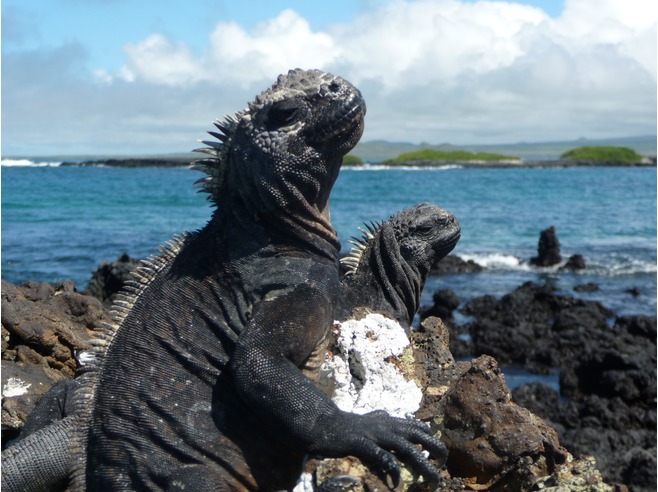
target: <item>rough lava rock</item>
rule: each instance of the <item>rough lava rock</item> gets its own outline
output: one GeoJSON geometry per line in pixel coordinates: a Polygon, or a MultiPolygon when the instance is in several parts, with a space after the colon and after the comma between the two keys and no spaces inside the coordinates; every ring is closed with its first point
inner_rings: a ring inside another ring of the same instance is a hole
{"type": "Polygon", "coordinates": [[[538,256],[530,259],[530,264],[537,266],[544,267],[552,266],[560,263],[562,259],[560,252],[560,243],[557,236],[554,225],[540,232],[540,238],[538,244],[538,256]]]}
{"type": "Polygon", "coordinates": [[[461,273],[475,273],[483,271],[484,267],[471,260],[464,260],[456,255],[448,255],[433,266],[430,273],[433,275],[443,275],[461,273]]]}
{"type": "Polygon", "coordinates": [[[513,403],[503,374],[494,359],[488,356],[483,356],[473,360],[471,366],[449,389],[439,405],[439,414],[443,419],[440,427],[443,439],[449,449],[448,468],[453,475],[463,477],[466,482],[479,488],[499,488],[527,490],[540,478],[554,473],[559,466],[567,463],[568,453],[560,444],[556,432],[528,410],[513,403]]]}
{"type": "Polygon", "coordinates": [[[502,364],[518,364],[533,372],[544,373],[577,359],[583,352],[584,348],[598,338],[608,336],[610,332],[608,321],[614,318],[614,313],[598,302],[557,295],[554,287],[527,282],[518,288],[500,299],[487,295],[469,301],[460,311],[477,319],[463,326],[470,332],[474,355],[492,355],[502,364]]]}
{"type": "Polygon", "coordinates": [[[54,383],[74,375],[78,364],[75,357],[76,352],[87,349],[94,330],[112,319],[99,301],[91,297],[77,293],[73,284],[69,282],[54,284],[27,282],[20,287],[2,280],[2,420],[3,438],[15,435],[21,428],[27,416],[38,400],[54,383]]]}
{"type": "Polygon", "coordinates": [[[140,260],[131,259],[126,252],[115,261],[111,262],[104,262],[99,265],[98,269],[94,272],[90,281],[83,293],[94,297],[100,300],[106,308],[110,308],[117,295],[127,281],[133,278],[131,273],[140,264],[140,260]]]}
{"type": "Polygon", "coordinates": [[[459,307],[460,301],[457,295],[450,289],[441,289],[433,294],[433,305],[421,309],[419,314],[421,321],[431,316],[438,317],[444,320],[452,319],[454,310],[459,307]]]}

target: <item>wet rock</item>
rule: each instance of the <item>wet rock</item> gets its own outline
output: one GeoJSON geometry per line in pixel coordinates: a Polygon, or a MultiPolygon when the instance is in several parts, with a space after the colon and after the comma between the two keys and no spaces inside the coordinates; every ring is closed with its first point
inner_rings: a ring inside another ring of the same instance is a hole
{"type": "Polygon", "coordinates": [[[581,270],[586,268],[586,263],[582,255],[577,254],[569,257],[567,261],[559,270],[569,270],[574,271],[581,270]]]}
{"type": "Polygon", "coordinates": [[[469,330],[475,356],[486,354],[493,356],[502,364],[518,364],[538,373],[545,373],[551,368],[561,367],[577,358],[585,346],[599,337],[609,336],[608,319],[613,318],[615,314],[597,302],[555,295],[555,287],[528,282],[498,300],[491,296],[483,296],[468,302],[462,309],[462,313],[475,317],[475,321],[466,324],[464,328],[469,330]]]}
{"type": "Polygon", "coordinates": [[[561,262],[560,245],[555,228],[556,227],[552,226],[547,229],[541,231],[538,246],[538,256],[531,258],[529,264],[542,267],[552,266],[561,262]]]}
{"type": "Polygon", "coordinates": [[[635,297],[639,296],[641,293],[640,289],[636,287],[632,287],[634,288],[628,289],[625,292],[630,294],[635,297]]]}
{"type": "Polygon", "coordinates": [[[574,287],[574,291],[579,292],[594,292],[599,290],[599,286],[595,283],[589,282],[587,283],[578,285],[574,287]]]}
{"type": "Polygon", "coordinates": [[[461,273],[475,273],[483,271],[484,267],[471,260],[464,260],[456,255],[448,255],[432,266],[431,272],[430,273],[434,275],[441,275],[461,273]]]}
{"type": "Polygon", "coordinates": [[[458,296],[450,289],[443,289],[433,293],[433,304],[434,305],[420,309],[420,319],[422,320],[431,316],[439,317],[444,320],[453,318],[453,313],[460,303],[458,296]]]}
{"type": "Polygon", "coordinates": [[[126,252],[113,262],[104,262],[99,265],[98,269],[94,272],[90,281],[83,293],[94,297],[101,301],[105,307],[109,308],[112,304],[118,293],[123,287],[127,281],[133,279],[131,272],[140,264],[140,260],[131,259],[126,252]]]}

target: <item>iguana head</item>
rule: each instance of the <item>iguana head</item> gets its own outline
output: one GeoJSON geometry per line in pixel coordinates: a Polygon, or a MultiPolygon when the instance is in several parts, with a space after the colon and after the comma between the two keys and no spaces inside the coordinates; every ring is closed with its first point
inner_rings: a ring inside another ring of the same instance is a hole
{"type": "Polygon", "coordinates": [[[323,217],[328,228],[328,198],[344,156],[356,145],[363,131],[365,104],[359,90],[342,78],[317,70],[308,71],[297,69],[279,76],[276,83],[258,96],[245,110],[216,123],[219,132],[210,132],[218,141],[203,141],[209,147],[199,150],[213,156],[200,162],[198,168],[206,172],[209,176],[199,181],[214,203],[221,207],[225,196],[237,194],[253,216],[266,217],[285,215],[299,216],[308,221],[323,217]]]}
{"type": "Polygon", "coordinates": [[[401,256],[409,264],[420,270],[429,272],[430,267],[440,260],[453,250],[461,236],[460,224],[452,213],[437,206],[425,203],[403,211],[391,218],[390,225],[393,229],[398,242],[401,256]]]}
{"type": "Polygon", "coordinates": [[[348,256],[341,260],[347,271],[344,282],[348,288],[358,291],[355,297],[385,298],[388,309],[399,319],[411,322],[419,306],[422,289],[432,266],[452,251],[460,238],[460,225],[451,213],[434,205],[423,204],[403,210],[383,223],[366,226],[367,230],[363,230],[363,237],[352,241],[354,247],[348,256]]]}

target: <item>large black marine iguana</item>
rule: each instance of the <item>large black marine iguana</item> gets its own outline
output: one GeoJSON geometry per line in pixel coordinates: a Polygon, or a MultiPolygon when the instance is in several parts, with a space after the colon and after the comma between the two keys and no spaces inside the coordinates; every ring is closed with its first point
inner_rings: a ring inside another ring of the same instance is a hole
{"type": "Polygon", "coordinates": [[[213,134],[224,143],[207,142],[213,156],[202,164],[210,176],[202,183],[218,207],[209,223],[201,231],[176,239],[148,265],[140,269],[132,294],[117,305],[118,318],[79,378],[74,414],[18,442],[4,461],[3,480],[12,490],[28,489],[44,477],[52,483],[71,477],[73,489],[288,489],[297,476],[303,453],[330,456],[353,455],[397,478],[400,469],[391,450],[432,478],[437,475],[412,442],[441,455],[445,448],[418,422],[374,414],[360,416],[342,412],[299,371],[329,333],[338,297],[337,238],[329,220],[328,197],[343,157],[361,137],[365,107],[358,91],[342,79],[316,71],[295,71],[282,77],[244,111],[218,125],[222,133],[213,134]],[[51,448],[52,437],[67,438],[68,447],[51,448]],[[269,445],[255,449],[249,443],[266,439],[269,445]]]}
{"type": "MultiPolygon", "coordinates": [[[[353,247],[348,256],[341,259],[347,271],[341,281],[340,299],[336,313],[337,320],[344,321],[351,318],[355,309],[364,307],[371,312],[380,312],[397,320],[406,329],[411,323],[420,303],[420,296],[431,266],[438,262],[453,249],[460,237],[460,225],[451,213],[431,204],[422,204],[401,211],[380,224],[365,225],[362,238],[352,238],[353,247]]],[[[49,393],[43,397],[28,419],[21,433],[22,438],[52,422],[73,413],[72,403],[79,384],[79,380],[67,379],[55,385],[49,393]]],[[[324,359],[324,354],[320,351],[317,364],[307,363],[304,373],[316,382],[319,365],[324,359]]],[[[323,487],[339,485],[349,477],[335,477],[335,480],[323,483],[323,487]]]]}

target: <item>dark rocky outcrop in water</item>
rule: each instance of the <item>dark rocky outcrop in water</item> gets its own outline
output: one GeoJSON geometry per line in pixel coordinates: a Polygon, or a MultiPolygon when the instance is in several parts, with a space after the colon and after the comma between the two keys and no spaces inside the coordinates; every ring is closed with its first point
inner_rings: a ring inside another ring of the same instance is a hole
{"type": "Polygon", "coordinates": [[[436,275],[441,275],[461,273],[475,273],[483,271],[485,267],[483,267],[472,260],[464,260],[456,255],[448,255],[433,266],[431,270],[431,274],[436,275]]]}
{"type": "Polygon", "coordinates": [[[537,383],[520,387],[514,392],[514,400],[548,421],[558,432],[561,443],[576,456],[594,455],[606,480],[629,484],[632,490],[653,491],[656,487],[656,318],[644,316],[625,316],[619,318],[608,334],[590,342],[579,356],[562,368],[560,380],[561,395],[552,389],[537,383]]]}
{"type": "Polygon", "coordinates": [[[499,300],[490,295],[470,300],[460,311],[477,319],[462,327],[471,335],[472,353],[476,355],[489,354],[503,364],[515,364],[542,374],[553,368],[559,368],[579,357],[588,346],[596,340],[610,333],[608,321],[614,318],[614,313],[606,308],[600,302],[579,299],[574,297],[555,295],[555,287],[527,282],[499,300]]]}
{"type": "Polygon", "coordinates": [[[538,256],[531,258],[530,264],[542,267],[552,266],[561,262],[560,245],[554,226],[552,226],[547,229],[541,231],[538,246],[538,256]]]}
{"type": "Polygon", "coordinates": [[[450,289],[443,289],[433,293],[433,305],[429,307],[421,308],[419,315],[421,320],[432,316],[442,318],[444,321],[453,319],[453,313],[460,303],[458,296],[450,289]]]}
{"type": "Polygon", "coordinates": [[[581,270],[586,268],[586,263],[582,255],[577,254],[569,257],[566,263],[561,267],[560,266],[560,270],[569,270],[574,271],[581,270]]]}

